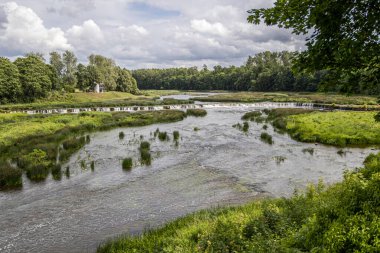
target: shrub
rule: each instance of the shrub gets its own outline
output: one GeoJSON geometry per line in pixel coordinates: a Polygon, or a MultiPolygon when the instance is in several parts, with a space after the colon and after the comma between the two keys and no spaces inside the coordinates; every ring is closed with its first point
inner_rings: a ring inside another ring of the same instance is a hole
{"type": "Polygon", "coordinates": [[[188,116],[203,117],[207,115],[207,111],[203,109],[187,109],[186,114],[188,116]]]}
{"type": "Polygon", "coordinates": [[[132,158],[125,158],[124,160],[123,158],[122,166],[123,170],[128,170],[132,169],[133,165],[133,161],[132,158]]]}
{"type": "Polygon", "coordinates": [[[272,137],[272,136],[265,132],[263,132],[262,134],[261,132],[260,139],[264,142],[272,145],[274,143],[272,137]]]}

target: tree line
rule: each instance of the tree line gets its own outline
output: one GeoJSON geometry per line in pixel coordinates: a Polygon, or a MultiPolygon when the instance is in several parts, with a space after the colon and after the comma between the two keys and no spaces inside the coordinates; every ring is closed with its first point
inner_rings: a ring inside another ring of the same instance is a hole
{"type": "Polygon", "coordinates": [[[4,57],[0,57],[0,103],[31,102],[39,98],[46,97],[51,91],[57,91],[74,92],[76,88],[84,92],[93,90],[96,84],[103,84],[108,91],[118,91],[127,92],[135,94],[139,92],[136,81],[127,69],[117,66],[113,60],[100,55],[90,55],[88,58],[89,62],[87,66],[78,62],[77,58],[72,51],[66,51],[61,54],[57,52],[51,52],[48,64],[41,53],[30,53],[22,57],[18,58],[13,62],[4,57]]]}
{"type": "MultiPolygon", "coordinates": [[[[297,58],[299,54],[294,52],[272,52],[266,51],[253,56],[249,56],[245,64],[239,67],[233,66],[228,67],[216,66],[209,70],[206,65],[199,71],[196,67],[186,68],[152,69],[141,69],[132,71],[132,75],[136,79],[140,89],[168,89],[191,90],[220,90],[243,91],[302,91],[306,92],[323,91],[346,92],[343,81],[334,81],[334,85],[330,85],[332,80],[330,78],[331,74],[329,70],[319,70],[310,72],[298,71],[294,68],[294,62],[297,58]]],[[[359,86],[355,93],[372,94],[378,94],[377,90],[367,86],[359,86]]]]}

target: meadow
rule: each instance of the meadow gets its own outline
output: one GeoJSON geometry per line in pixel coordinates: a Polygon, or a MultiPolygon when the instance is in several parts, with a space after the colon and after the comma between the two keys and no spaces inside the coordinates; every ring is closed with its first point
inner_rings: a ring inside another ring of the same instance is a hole
{"type": "Polygon", "coordinates": [[[159,229],[148,231],[139,236],[122,236],[99,247],[97,253],[148,252],[311,252],[377,252],[380,247],[380,198],[380,154],[368,156],[364,163],[364,167],[344,174],[344,180],[328,187],[321,182],[316,185],[311,185],[303,192],[296,192],[291,198],[271,199],[260,199],[239,207],[227,207],[204,210],[178,219],[165,225],[159,229]]]}

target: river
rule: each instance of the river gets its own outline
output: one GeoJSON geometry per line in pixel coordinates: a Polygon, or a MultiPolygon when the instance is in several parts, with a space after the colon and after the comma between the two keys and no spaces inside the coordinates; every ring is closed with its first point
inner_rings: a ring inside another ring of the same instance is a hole
{"type": "Polygon", "coordinates": [[[370,149],[346,148],[346,156],[337,155],[338,148],[322,145],[301,143],[275,132],[270,125],[267,132],[273,135],[274,145],[269,145],[260,140],[263,124],[251,123],[247,134],[231,126],[239,122],[243,113],[253,109],[246,106],[207,106],[208,115],[203,118],[189,117],[180,122],[132,128],[120,128],[105,132],[91,133],[91,142],[71,157],[70,161],[62,167],[70,166],[71,172],[70,178],[63,177],[61,181],[55,181],[50,178],[42,183],[31,183],[25,179],[23,190],[16,191],[0,192],[0,252],[94,252],[99,244],[118,235],[125,233],[135,234],[149,228],[160,226],[166,222],[197,210],[223,205],[244,203],[255,198],[264,196],[277,197],[289,197],[296,188],[302,189],[309,183],[316,183],[321,177],[327,184],[341,180],[344,169],[359,167],[367,155],[374,151],[370,149]],[[153,158],[151,166],[140,166],[138,163],[140,136],[150,141],[153,158]],[[129,173],[121,170],[121,160],[126,157],[133,157],[136,165],[129,173]],[[164,142],[154,139],[153,133],[157,128],[170,134],[171,140],[164,142]],[[171,133],[176,130],[180,132],[179,146],[175,145],[171,133]],[[304,152],[304,148],[314,148],[314,154],[304,152]],[[125,132],[125,139],[119,140],[119,131],[125,132]],[[95,170],[91,172],[89,163],[95,161],[95,170]],[[81,165],[83,159],[88,165],[84,170],[81,165]],[[200,131],[193,131],[196,126],[200,131]]]}

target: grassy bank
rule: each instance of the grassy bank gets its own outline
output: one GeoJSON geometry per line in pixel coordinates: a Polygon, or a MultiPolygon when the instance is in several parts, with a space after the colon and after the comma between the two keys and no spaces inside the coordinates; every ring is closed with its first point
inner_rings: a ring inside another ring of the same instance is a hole
{"type": "Polygon", "coordinates": [[[275,109],[269,112],[268,120],[272,122],[273,126],[280,130],[288,132],[294,139],[305,142],[316,142],[330,145],[341,146],[380,145],[380,123],[375,121],[374,117],[376,113],[372,112],[337,111],[333,112],[323,112],[299,109],[275,109]]]}
{"type": "MultiPolygon", "coordinates": [[[[0,114],[0,188],[8,188],[12,186],[20,186],[20,181],[16,179],[20,177],[20,169],[26,172],[27,176],[34,181],[39,181],[45,179],[49,174],[52,168],[59,167],[61,163],[67,160],[72,154],[91,141],[87,133],[93,131],[107,130],[115,127],[140,126],[156,123],[180,121],[187,115],[181,111],[171,110],[169,111],[159,111],[132,113],[123,112],[111,113],[105,113],[97,112],[62,115],[37,115],[15,114],[0,114]],[[16,164],[17,168],[10,166],[16,164]]],[[[60,169],[56,169],[53,171],[60,171],[60,169]]]]}
{"type": "Polygon", "coordinates": [[[99,107],[128,106],[142,106],[165,105],[174,104],[191,103],[191,101],[173,100],[175,99],[156,100],[163,95],[172,95],[180,93],[179,91],[158,91],[149,90],[141,92],[141,95],[133,95],[129,93],[121,92],[90,93],[79,92],[77,93],[52,93],[46,98],[38,100],[33,103],[0,105],[0,111],[31,110],[65,108],[78,108],[82,107],[86,108],[99,107]]]}
{"type": "Polygon", "coordinates": [[[380,247],[380,198],[380,154],[370,156],[365,160],[364,167],[354,172],[346,173],[343,181],[327,188],[321,183],[316,186],[311,186],[303,193],[297,193],[289,199],[266,199],[257,201],[238,207],[220,208],[198,212],[176,220],[159,229],[147,232],[140,236],[134,237],[125,236],[109,242],[99,247],[98,253],[147,252],[308,252],[376,252],[380,247]]]}
{"type": "Polygon", "coordinates": [[[207,102],[242,102],[244,103],[261,102],[269,101],[274,102],[292,102],[309,103],[322,104],[334,106],[341,105],[350,105],[354,107],[361,108],[379,108],[378,101],[377,97],[367,96],[347,96],[339,94],[323,93],[305,93],[283,92],[275,92],[271,93],[259,92],[229,92],[231,93],[226,93],[214,95],[215,96],[196,98],[195,100],[207,102]]]}

